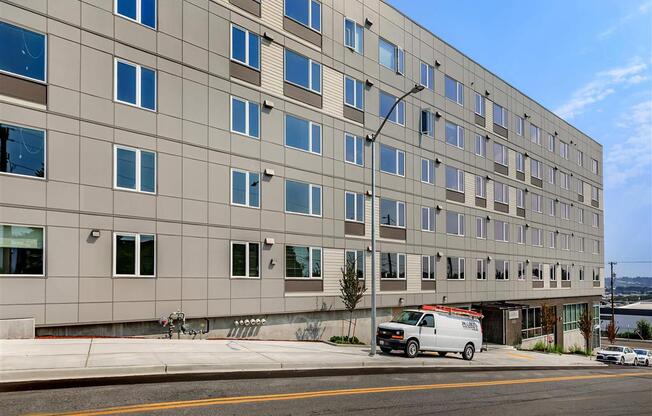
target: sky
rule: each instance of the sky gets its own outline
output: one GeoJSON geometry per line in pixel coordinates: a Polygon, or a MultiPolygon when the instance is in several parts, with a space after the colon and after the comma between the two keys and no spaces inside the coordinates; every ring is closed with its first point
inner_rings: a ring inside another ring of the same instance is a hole
{"type": "Polygon", "coordinates": [[[652,264],[624,263],[628,261],[652,261],[652,0],[385,0],[426,28],[507,82],[561,117],[603,145],[604,156],[605,238],[605,262],[614,261],[621,262],[615,268],[617,276],[652,276],[652,264]]]}

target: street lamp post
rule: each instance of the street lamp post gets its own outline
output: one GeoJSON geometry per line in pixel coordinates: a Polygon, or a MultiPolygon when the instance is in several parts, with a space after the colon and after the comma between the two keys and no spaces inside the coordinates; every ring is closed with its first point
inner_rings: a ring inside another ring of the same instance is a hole
{"type": "Polygon", "coordinates": [[[378,129],[374,134],[370,134],[366,136],[367,141],[371,142],[371,168],[372,172],[371,177],[371,197],[372,201],[371,230],[371,249],[372,253],[371,260],[371,333],[370,357],[376,355],[376,263],[376,210],[375,205],[376,201],[375,170],[375,159],[376,155],[375,146],[376,140],[391,114],[399,103],[411,94],[415,94],[423,90],[424,86],[416,84],[412,89],[404,94],[396,100],[384,118],[378,129]]]}

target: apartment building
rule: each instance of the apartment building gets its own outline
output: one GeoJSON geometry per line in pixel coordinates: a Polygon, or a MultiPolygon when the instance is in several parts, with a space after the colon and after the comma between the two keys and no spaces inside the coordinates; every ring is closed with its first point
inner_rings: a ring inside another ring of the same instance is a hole
{"type": "MultiPolygon", "coordinates": [[[[190,318],[207,318],[212,333],[222,336],[314,339],[341,333],[343,316],[338,283],[346,260],[354,261],[363,285],[371,286],[371,212],[377,210],[379,315],[385,320],[401,307],[438,303],[483,309],[486,339],[513,344],[541,339],[541,305],[553,305],[558,321],[554,332],[558,343],[570,346],[578,342],[577,320],[584,309],[592,312],[604,289],[602,146],[387,4],[377,0],[61,0],[0,1],[0,320],[34,318],[37,334],[154,334],[162,332],[156,320],[180,309],[190,318]],[[395,101],[417,83],[426,88],[398,103],[376,144],[378,199],[370,200],[371,147],[364,137],[374,132],[395,101]],[[242,319],[266,319],[264,326],[236,326],[242,319]]],[[[368,337],[369,290],[357,312],[359,337],[368,337]]]]}

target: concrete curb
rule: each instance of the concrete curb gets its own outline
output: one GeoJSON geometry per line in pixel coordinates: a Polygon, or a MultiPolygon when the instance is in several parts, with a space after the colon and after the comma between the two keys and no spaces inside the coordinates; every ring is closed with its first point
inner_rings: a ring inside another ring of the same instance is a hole
{"type": "Polygon", "coordinates": [[[0,392],[123,384],[152,383],[178,381],[277,378],[360,375],[373,374],[414,373],[480,372],[495,371],[581,370],[605,369],[609,367],[604,364],[593,365],[543,366],[539,365],[507,366],[492,366],[467,364],[460,366],[434,366],[421,363],[411,365],[406,363],[378,364],[366,362],[352,362],[345,365],[322,367],[316,367],[312,364],[295,363],[290,365],[253,364],[244,369],[240,366],[200,365],[189,365],[185,364],[173,365],[79,368],[40,370],[3,371],[0,375],[0,392]]]}

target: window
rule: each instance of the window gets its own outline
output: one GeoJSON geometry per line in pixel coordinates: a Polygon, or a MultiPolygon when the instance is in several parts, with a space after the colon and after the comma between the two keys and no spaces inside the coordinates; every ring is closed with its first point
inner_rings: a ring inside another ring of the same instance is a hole
{"type": "Polygon", "coordinates": [[[585,241],[584,237],[578,237],[578,252],[584,252],[585,248],[585,241]]]}
{"type": "Polygon", "coordinates": [[[0,21],[0,72],[8,73],[37,81],[45,82],[47,77],[47,43],[45,35],[0,21]]]}
{"type": "Polygon", "coordinates": [[[317,216],[321,216],[321,186],[289,180],[286,179],[285,194],[285,206],[286,212],[317,216]]]}
{"type": "Polygon", "coordinates": [[[321,154],[321,125],[316,123],[287,114],[285,115],[285,144],[289,147],[317,154],[321,154]]]}
{"type": "Polygon", "coordinates": [[[560,185],[562,189],[570,190],[570,181],[568,173],[562,172],[561,171],[559,172],[560,178],[560,185]]]}
{"type": "Polygon", "coordinates": [[[556,281],[557,279],[556,270],[556,266],[554,265],[549,265],[548,272],[549,270],[549,280],[552,281],[556,281]]]}
{"type": "Polygon", "coordinates": [[[525,172],[525,167],[524,157],[523,153],[517,152],[516,153],[516,171],[523,173],[525,172]]]}
{"type": "Polygon", "coordinates": [[[485,100],[484,96],[477,92],[474,92],[474,99],[475,97],[474,104],[474,112],[479,115],[483,117],[485,117],[486,111],[485,104],[485,100]]]}
{"type": "Polygon", "coordinates": [[[447,234],[451,235],[464,236],[464,216],[463,214],[451,211],[447,211],[446,220],[446,230],[447,234]]]}
{"type": "Polygon", "coordinates": [[[599,189],[596,187],[592,185],[591,186],[591,197],[592,201],[599,201],[599,189]]]}
{"type": "Polygon", "coordinates": [[[476,238],[485,239],[486,239],[486,218],[484,217],[476,217],[476,238]]]}
{"type": "Polygon", "coordinates": [[[592,274],[592,280],[595,281],[600,281],[600,279],[599,270],[595,269],[593,269],[592,274]]]}
{"type": "Polygon", "coordinates": [[[547,145],[548,151],[555,153],[555,139],[553,135],[552,134],[548,134],[548,147],[547,145]]]}
{"type": "Polygon", "coordinates": [[[380,252],[381,262],[381,279],[406,279],[406,259],[405,254],[394,253],[384,252],[380,252]]]}
{"type": "Polygon", "coordinates": [[[465,280],[465,259],[456,257],[447,257],[447,279],[452,280],[465,280]]]}
{"type": "Polygon", "coordinates": [[[463,96],[464,92],[463,84],[452,78],[448,76],[445,76],[445,96],[449,99],[455,102],[461,106],[463,106],[464,102],[463,96]]]}
{"type": "Polygon", "coordinates": [[[522,136],[523,135],[524,125],[524,120],[522,117],[518,116],[516,116],[515,119],[515,127],[516,133],[518,136],[522,136]]]}
{"type": "Polygon", "coordinates": [[[231,189],[231,204],[256,208],[260,208],[260,175],[254,172],[242,171],[233,169],[231,174],[232,178],[231,189]]]}
{"type": "Polygon", "coordinates": [[[478,156],[482,157],[486,157],[486,139],[482,135],[476,134],[475,137],[475,154],[478,156]]]}
{"type": "Polygon", "coordinates": [[[541,307],[536,307],[532,308],[524,308],[521,310],[522,316],[522,339],[526,339],[531,338],[538,337],[543,335],[542,326],[542,316],[541,307]]]}
{"type": "Polygon", "coordinates": [[[543,280],[542,269],[541,263],[533,263],[532,268],[532,279],[535,280],[543,280]]]}
{"type": "Polygon", "coordinates": [[[553,186],[556,182],[556,177],[555,168],[551,166],[548,166],[548,183],[552,184],[553,186]]]}
{"type": "MultiPolygon", "coordinates": [[[[390,94],[380,91],[380,106],[379,113],[381,117],[385,117],[389,112],[392,107],[397,100],[397,98],[390,94]]],[[[393,123],[403,126],[405,125],[405,101],[400,101],[397,105],[392,111],[388,120],[393,123]]]]}
{"type": "Polygon", "coordinates": [[[543,234],[542,229],[533,228],[531,232],[532,245],[535,246],[542,247],[543,245],[543,234]]]}
{"type": "Polygon", "coordinates": [[[587,313],[587,306],[586,302],[581,304],[572,304],[564,305],[563,314],[563,330],[567,331],[579,329],[579,322],[581,317],[583,313],[587,313]]]}
{"type": "Polygon", "coordinates": [[[542,179],[541,166],[541,162],[535,159],[531,159],[531,176],[538,179],[542,179]]]}
{"type": "Polygon", "coordinates": [[[380,201],[380,225],[405,228],[405,203],[403,202],[381,198],[380,201]]]}
{"type": "Polygon", "coordinates": [[[503,107],[495,103],[493,103],[493,122],[505,128],[507,128],[507,121],[508,119],[507,110],[503,107]]]}
{"type": "Polygon", "coordinates": [[[420,84],[429,89],[434,90],[434,67],[423,62],[420,62],[420,84]]]}
{"type": "Polygon", "coordinates": [[[0,172],[10,174],[44,178],[46,170],[46,142],[45,131],[21,127],[0,123],[0,141],[2,145],[0,148],[0,172]]]}
{"type": "Polygon", "coordinates": [[[420,123],[421,121],[420,131],[421,133],[430,137],[434,137],[435,116],[431,111],[427,110],[422,110],[421,113],[420,123]]]}
{"type": "Polygon", "coordinates": [[[137,277],[144,276],[151,277],[155,276],[156,253],[155,240],[155,235],[146,234],[122,233],[114,232],[113,249],[114,256],[113,267],[114,276],[128,276],[137,277]]]}
{"type": "Polygon", "coordinates": [[[140,65],[130,63],[116,58],[114,75],[115,77],[115,92],[114,99],[118,102],[154,111],[156,110],[156,93],[157,87],[156,74],[155,70],[144,67],[140,65]]]}
{"type": "Polygon", "coordinates": [[[114,148],[114,188],[149,193],[156,193],[156,153],[149,151],[137,149],[116,145],[114,148]]]}
{"type": "Polygon", "coordinates": [[[455,168],[450,166],[446,166],[446,188],[454,191],[463,193],[465,192],[464,185],[464,171],[455,168]]]}
{"type": "Polygon", "coordinates": [[[578,223],[583,224],[584,222],[584,209],[580,208],[578,208],[578,223]]]}
{"type": "Polygon", "coordinates": [[[542,207],[543,203],[542,199],[543,199],[541,195],[535,194],[533,193],[531,199],[532,197],[532,211],[540,213],[542,213],[542,207]]]}
{"type": "Polygon", "coordinates": [[[576,183],[577,185],[577,192],[579,196],[584,196],[584,182],[580,179],[578,179],[576,183]]]}
{"type": "Polygon", "coordinates": [[[597,175],[598,173],[598,161],[594,159],[591,159],[591,169],[592,173],[593,173],[597,175]]]}
{"type": "Polygon", "coordinates": [[[579,266],[578,269],[579,279],[580,281],[584,281],[585,279],[585,271],[584,266],[579,266]]]}
{"type": "Polygon", "coordinates": [[[508,166],[508,148],[498,143],[494,143],[494,161],[504,166],[508,166]]]}
{"type": "Polygon", "coordinates": [[[44,264],[45,266],[44,235],[45,232],[43,227],[32,227],[0,224],[0,275],[11,275],[24,276],[28,275],[39,276],[45,275],[44,264]]]}
{"type": "Polygon", "coordinates": [[[251,137],[255,138],[259,138],[260,122],[260,109],[259,104],[235,97],[231,97],[231,131],[251,137]]]}
{"type": "Polygon", "coordinates": [[[476,276],[477,280],[486,280],[487,278],[487,273],[486,275],[487,267],[487,263],[485,259],[477,259],[476,262],[476,276]]]}
{"type": "Polygon", "coordinates": [[[559,146],[559,152],[561,157],[567,160],[569,159],[569,144],[562,141],[560,141],[559,146]]]}
{"type": "Polygon", "coordinates": [[[346,162],[355,164],[360,166],[364,166],[364,138],[356,136],[345,132],[345,160],[346,162]]]}
{"type": "Polygon", "coordinates": [[[600,244],[599,240],[593,240],[593,254],[600,254],[600,244]]]}
{"type": "Polygon", "coordinates": [[[561,250],[566,250],[566,251],[570,250],[570,235],[568,234],[560,234],[560,246],[561,250]]]}
{"type": "Polygon", "coordinates": [[[556,248],[556,234],[554,231],[550,231],[548,232],[549,236],[548,238],[549,244],[549,248],[554,249],[556,248]]]}
{"type": "Polygon", "coordinates": [[[600,220],[599,215],[598,213],[592,213],[592,227],[599,228],[599,224],[600,220]]]}
{"type": "Polygon", "coordinates": [[[549,216],[553,216],[553,218],[556,214],[556,201],[552,198],[550,198],[548,199],[549,203],[549,208],[548,212],[549,216]]]}
{"type": "Polygon", "coordinates": [[[384,39],[379,38],[379,63],[384,66],[394,71],[399,74],[404,74],[404,51],[400,48],[384,39]]]}
{"type": "Polygon", "coordinates": [[[486,179],[484,176],[476,175],[475,178],[475,195],[476,197],[486,199],[486,179]]]}
{"type": "Polygon", "coordinates": [[[363,54],[364,48],[364,28],[349,18],[345,18],[344,23],[344,45],[359,54],[363,54]]]}
{"type": "Polygon", "coordinates": [[[345,75],[345,104],[352,107],[362,111],[364,107],[364,95],[363,82],[352,78],[345,75]]]}
{"type": "Polygon", "coordinates": [[[286,246],[285,255],[285,274],[286,278],[322,278],[322,248],[313,247],[286,246]]]}
{"type": "Polygon", "coordinates": [[[380,149],[380,171],[400,176],[405,176],[405,154],[404,152],[389,146],[381,144],[380,149]]]}
{"type": "Polygon", "coordinates": [[[348,221],[352,221],[364,223],[364,195],[362,194],[350,192],[345,192],[345,219],[348,221]]]}
{"type": "Polygon", "coordinates": [[[231,277],[238,278],[260,278],[260,243],[238,242],[231,242],[231,277]]]}
{"type": "Polygon", "coordinates": [[[530,126],[530,135],[531,141],[539,145],[541,145],[540,129],[536,125],[532,124],[530,126]]]}
{"type": "Polygon", "coordinates": [[[154,29],[156,28],[157,13],[156,6],[156,0],[115,0],[115,12],[116,14],[154,29]]]}
{"type": "Polygon", "coordinates": [[[500,220],[496,220],[494,224],[494,228],[495,238],[496,241],[509,242],[509,223],[500,220]]]}
{"type": "Polygon", "coordinates": [[[321,3],[314,0],[285,0],[285,16],[294,20],[318,32],[321,30],[321,3]]]}
{"type": "Polygon", "coordinates": [[[435,280],[436,276],[435,263],[435,256],[422,256],[422,280],[435,280]]]}
{"type": "Polygon", "coordinates": [[[560,203],[560,206],[561,218],[565,220],[569,220],[570,218],[570,205],[567,203],[560,203]]]}
{"type": "Polygon", "coordinates": [[[321,94],[321,64],[301,55],[287,49],[285,51],[285,81],[318,94],[321,94]]]}
{"type": "Polygon", "coordinates": [[[524,244],[526,239],[525,234],[525,226],[521,224],[517,224],[519,225],[516,225],[517,233],[517,244],[524,244]]]}
{"type": "Polygon", "coordinates": [[[517,208],[521,208],[525,209],[525,193],[523,189],[516,189],[516,204],[517,208]]]}
{"type": "Polygon", "coordinates": [[[359,280],[364,279],[364,269],[365,261],[364,252],[361,250],[346,250],[345,254],[345,258],[347,266],[351,265],[356,271],[356,275],[359,280]]]}
{"type": "Polygon", "coordinates": [[[584,155],[582,151],[578,150],[577,151],[577,162],[578,166],[582,167],[584,164],[584,155]]]}
{"type": "Polygon", "coordinates": [[[421,207],[421,231],[428,231],[432,232],[435,231],[435,209],[431,207],[421,207]]]}
{"type": "Polygon", "coordinates": [[[430,184],[434,184],[435,178],[434,161],[432,160],[421,158],[421,182],[430,184]]]}
{"type": "Polygon", "coordinates": [[[251,68],[258,70],[260,69],[260,38],[258,35],[247,30],[234,25],[231,25],[231,60],[235,61],[251,68]]]}
{"type": "Polygon", "coordinates": [[[508,280],[509,278],[509,263],[508,261],[500,260],[496,260],[495,263],[495,279],[498,280],[508,280]]]}
{"type": "Polygon", "coordinates": [[[445,134],[446,142],[451,145],[458,147],[462,149],[464,148],[464,131],[463,127],[457,125],[451,122],[446,121],[445,126],[445,134]]]}
{"type": "Polygon", "coordinates": [[[520,280],[525,280],[526,276],[526,272],[524,263],[522,262],[517,262],[517,279],[520,280]]]}
{"type": "Polygon", "coordinates": [[[494,181],[494,201],[497,202],[508,205],[509,203],[509,185],[494,181]]]}

